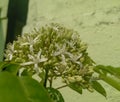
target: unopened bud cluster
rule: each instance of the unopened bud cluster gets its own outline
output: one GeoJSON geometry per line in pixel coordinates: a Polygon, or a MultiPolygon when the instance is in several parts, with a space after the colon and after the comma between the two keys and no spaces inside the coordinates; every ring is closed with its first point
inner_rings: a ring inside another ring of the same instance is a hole
{"type": "Polygon", "coordinates": [[[68,84],[78,82],[76,83],[80,83],[81,87],[83,84],[83,87],[89,88],[89,82],[91,78],[94,71],[93,70],[94,64],[90,57],[89,57],[87,51],[86,53],[87,48],[87,44],[83,42],[81,42],[80,36],[77,32],[72,30],[73,29],[68,29],[59,25],[60,24],[52,24],[39,28],[41,29],[36,29],[32,32],[27,34],[23,34],[22,36],[18,37],[18,39],[12,43],[8,44],[7,48],[5,52],[5,60],[8,61],[12,61],[20,64],[23,70],[20,74],[22,75],[23,72],[26,71],[29,73],[35,74],[36,73],[40,75],[43,71],[44,73],[46,68],[50,71],[49,72],[48,76],[54,78],[62,76],[64,82],[68,84]]]}

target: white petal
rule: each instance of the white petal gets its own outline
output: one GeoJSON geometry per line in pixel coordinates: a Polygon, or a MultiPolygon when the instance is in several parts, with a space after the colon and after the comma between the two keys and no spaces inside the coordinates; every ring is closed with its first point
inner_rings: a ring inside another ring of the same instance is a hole
{"type": "Polygon", "coordinates": [[[23,67],[24,68],[20,68],[19,71],[18,76],[21,77],[22,72],[26,69],[23,67]]]}
{"type": "Polygon", "coordinates": [[[9,60],[12,60],[13,56],[11,53],[9,56],[9,60]]]}
{"type": "Polygon", "coordinates": [[[38,61],[40,62],[44,62],[48,60],[47,58],[42,58],[38,61]]]}
{"type": "Polygon", "coordinates": [[[38,59],[41,55],[41,51],[42,53],[41,48],[37,55],[38,59]]]}
{"type": "Polygon", "coordinates": [[[34,64],[34,62],[24,62],[26,63],[22,63],[19,65],[24,66],[34,64]]]}
{"type": "Polygon", "coordinates": [[[33,45],[30,45],[30,52],[33,52],[33,45]]]}
{"type": "Polygon", "coordinates": [[[27,43],[22,43],[21,46],[25,45],[29,45],[31,43],[25,42],[27,43]]]}
{"type": "Polygon", "coordinates": [[[28,54],[29,59],[32,59],[33,61],[34,57],[32,55],[28,54]]]}
{"type": "Polygon", "coordinates": [[[61,52],[59,50],[58,52],[54,52],[53,56],[57,56],[61,54],[61,52]]]}
{"type": "Polygon", "coordinates": [[[32,41],[36,42],[38,39],[40,35],[39,35],[32,41]]]}
{"type": "Polygon", "coordinates": [[[38,64],[34,64],[34,68],[38,68],[38,64]]]}

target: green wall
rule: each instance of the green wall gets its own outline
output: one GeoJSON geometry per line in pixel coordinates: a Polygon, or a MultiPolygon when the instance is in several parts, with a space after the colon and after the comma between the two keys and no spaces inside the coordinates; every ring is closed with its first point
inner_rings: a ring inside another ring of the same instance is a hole
{"type": "Polygon", "coordinates": [[[6,34],[7,20],[6,16],[7,12],[7,10],[8,0],[4,0],[4,2],[2,1],[0,1],[0,6],[1,10],[0,17],[0,61],[2,61],[3,57],[3,51],[5,43],[6,34]]]}
{"type": "MultiPolygon", "coordinates": [[[[33,27],[38,27],[47,23],[54,22],[62,23],[63,24],[68,27],[70,27],[76,30],[80,33],[82,40],[88,43],[89,47],[88,50],[89,54],[94,61],[98,64],[111,65],[116,66],[120,66],[120,15],[120,0],[30,0],[29,9],[29,13],[27,22],[27,26],[25,27],[23,32],[30,32],[33,27]]],[[[108,93],[108,97],[107,100],[102,96],[95,92],[91,94],[85,90],[82,95],[78,95],[76,92],[72,91],[68,88],[62,89],[60,90],[65,98],[66,102],[120,102],[120,92],[117,91],[111,87],[104,83],[103,85],[105,86],[108,93]]],[[[57,81],[54,85],[58,85],[61,83],[57,81]]]]}

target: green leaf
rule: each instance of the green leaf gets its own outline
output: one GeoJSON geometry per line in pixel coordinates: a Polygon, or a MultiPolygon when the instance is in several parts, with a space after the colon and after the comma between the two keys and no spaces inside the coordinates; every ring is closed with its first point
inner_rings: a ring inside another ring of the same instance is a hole
{"type": "Polygon", "coordinates": [[[17,75],[17,73],[20,67],[18,64],[13,63],[9,64],[7,67],[6,65],[5,71],[7,71],[15,75],[17,75]]]}
{"type": "Polygon", "coordinates": [[[8,67],[8,63],[6,62],[0,62],[0,71],[2,71],[7,65],[8,67]]]}
{"type": "Polygon", "coordinates": [[[96,81],[92,81],[91,84],[94,89],[99,93],[106,97],[107,95],[105,90],[100,83],[96,81]]]}
{"type": "Polygon", "coordinates": [[[41,86],[38,82],[31,78],[27,77],[18,77],[8,72],[1,72],[0,75],[0,102],[52,102],[48,94],[48,93],[43,86],[41,86]]]}
{"type": "Polygon", "coordinates": [[[64,99],[61,93],[56,89],[48,87],[47,89],[49,94],[51,98],[51,100],[52,98],[54,102],[64,102],[64,99]]]}
{"type": "Polygon", "coordinates": [[[82,87],[76,83],[72,83],[68,85],[71,89],[79,93],[80,94],[82,94],[82,87]]]}
{"type": "Polygon", "coordinates": [[[33,74],[33,72],[31,71],[29,71],[26,69],[25,68],[21,74],[21,76],[32,76],[33,74]]]}
{"type": "Polygon", "coordinates": [[[15,63],[5,62],[0,62],[0,70],[3,71],[7,71],[15,75],[17,75],[17,73],[19,69],[20,66],[19,65],[15,63]]]}
{"type": "Polygon", "coordinates": [[[120,79],[113,76],[110,76],[100,75],[100,77],[103,81],[107,83],[119,91],[120,91],[120,79]]]}
{"type": "Polygon", "coordinates": [[[97,73],[102,74],[106,74],[104,75],[108,74],[108,73],[117,77],[120,78],[120,67],[107,66],[99,65],[94,68],[94,69],[97,73]]]}
{"type": "Polygon", "coordinates": [[[97,72],[99,75],[100,79],[107,83],[119,91],[120,91],[120,67],[116,67],[108,66],[99,65],[94,68],[95,72],[97,72]]]}

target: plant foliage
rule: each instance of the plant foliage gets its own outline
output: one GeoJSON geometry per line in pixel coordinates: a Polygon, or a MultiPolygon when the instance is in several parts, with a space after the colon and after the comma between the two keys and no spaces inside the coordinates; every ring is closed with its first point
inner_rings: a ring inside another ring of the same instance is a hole
{"type": "Polygon", "coordinates": [[[107,66],[101,65],[99,65],[95,67],[94,70],[99,74],[99,78],[107,83],[118,90],[119,92],[120,90],[120,68],[118,67],[107,66]]]}
{"type": "Polygon", "coordinates": [[[3,63],[0,63],[0,69],[5,68],[3,71],[0,72],[0,102],[52,102],[48,94],[48,93],[42,85],[30,77],[26,76],[27,77],[19,77],[14,74],[15,73],[18,66],[15,64],[10,64],[10,62],[8,66],[5,62],[3,67],[3,63]],[[6,67],[6,64],[7,66],[7,68],[4,67],[6,67]]]}
{"type": "Polygon", "coordinates": [[[64,99],[62,95],[58,89],[54,88],[53,83],[57,78],[61,78],[63,83],[68,87],[77,92],[81,94],[84,89],[86,89],[91,92],[95,90],[99,93],[106,97],[107,96],[106,92],[104,88],[98,80],[102,80],[110,85],[120,91],[120,68],[115,68],[111,66],[96,65],[92,59],[89,56],[87,52],[87,44],[81,41],[80,35],[75,31],[71,29],[68,29],[58,24],[52,24],[39,28],[41,29],[34,29],[34,31],[30,33],[19,36],[17,40],[12,43],[7,44],[7,48],[5,51],[5,61],[0,63],[0,90],[2,87],[2,90],[4,94],[0,93],[0,97],[3,97],[0,101],[3,102],[3,99],[5,94],[9,94],[8,99],[14,100],[10,102],[15,102],[17,99],[22,101],[20,102],[64,102],[64,99]],[[16,89],[13,89],[12,94],[14,94],[17,96],[14,98],[9,92],[11,87],[12,89],[14,85],[16,89]],[[37,82],[33,79],[32,78],[35,74],[38,77],[37,82]],[[7,83],[7,78],[9,78],[10,79],[8,85],[9,86],[5,86],[7,83]],[[97,72],[97,76],[95,75],[97,72]],[[23,94],[20,96],[18,95],[23,94]]]}

